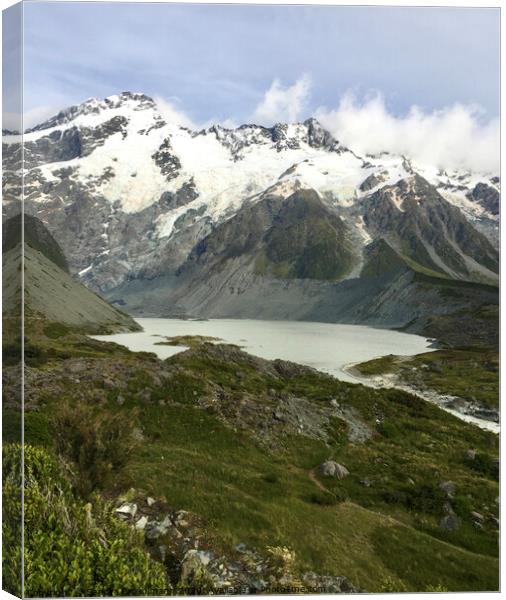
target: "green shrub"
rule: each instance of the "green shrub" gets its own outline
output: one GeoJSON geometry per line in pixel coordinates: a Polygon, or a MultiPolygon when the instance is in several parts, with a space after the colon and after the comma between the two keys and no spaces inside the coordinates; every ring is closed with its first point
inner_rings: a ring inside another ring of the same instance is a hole
{"type": "Polygon", "coordinates": [[[279,477],[276,473],[270,472],[271,473],[267,473],[263,476],[263,480],[268,483],[274,484],[279,482],[279,477]]]}
{"type": "MultiPolygon", "coordinates": [[[[87,505],[73,496],[70,485],[56,458],[44,449],[25,445],[25,548],[24,553],[25,575],[25,596],[31,597],[160,595],[169,593],[163,567],[150,558],[143,546],[141,534],[114,516],[113,506],[94,496],[87,505]]],[[[7,590],[19,593],[19,576],[21,559],[19,514],[21,510],[20,479],[20,446],[16,444],[4,445],[3,459],[4,479],[4,514],[3,531],[4,539],[12,551],[4,552],[4,582],[7,590]]]]}
{"type": "Polygon", "coordinates": [[[315,491],[310,494],[309,499],[310,502],[323,506],[330,506],[338,504],[342,499],[338,498],[336,494],[330,492],[320,491],[315,491]]]}
{"type": "Polygon", "coordinates": [[[400,436],[401,432],[397,425],[391,422],[387,421],[383,421],[378,425],[377,429],[380,434],[386,438],[391,440],[396,438],[400,436]]]}
{"type": "Polygon", "coordinates": [[[52,339],[57,339],[66,335],[69,333],[69,328],[62,323],[56,323],[51,323],[45,326],[43,330],[44,334],[48,337],[52,339]]]}
{"type": "Polygon", "coordinates": [[[21,344],[18,340],[18,342],[10,344],[4,344],[2,351],[2,360],[4,366],[12,366],[20,363],[22,353],[21,348],[21,344]]]}
{"type": "Polygon", "coordinates": [[[136,444],[133,434],[137,414],[133,410],[127,415],[123,413],[97,413],[91,406],[84,404],[72,405],[66,402],[53,418],[51,423],[57,453],[63,457],[66,461],[70,461],[75,470],[75,488],[78,493],[85,498],[92,492],[103,487],[111,473],[117,474],[127,463],[136,444]]]}
{"type": "Polygon", "coordinates": [[[21,459],[21,446],[17,444],[10,444],[3,447],[3,457],[2,520],[2,561],[3,589],[16,596],[20,597],[22,593],[21,586],[21,544],[22,532],[21,521],[22,517],[21,504],[21,488],[22,482],[20,469],[21,459]]]}
{"type": "Polygon", "coordinates": [[[32,343],[27,340],[24,346],[24,356],[25,362],[28,366],[37,367],[41,366],[47,362],[47,353],[45,349],[32,343]]]}
{"type": "Polygon", "coordinates": [[[497,480],[499,479],[499,463],[497,459],[495,459],[486,453],[477,453],[473,460],[469,458],[467,462],[472,469],[479,473],[494,479],[497,480]]]}

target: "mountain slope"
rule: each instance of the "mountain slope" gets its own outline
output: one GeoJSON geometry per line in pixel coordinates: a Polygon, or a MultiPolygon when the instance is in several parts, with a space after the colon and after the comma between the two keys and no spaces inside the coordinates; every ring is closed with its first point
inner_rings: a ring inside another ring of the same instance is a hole
{"type": "Polygon", "coordinates": [[[197,245],[180,271],[184,273],[187,269],[198,270],[201,277],[208,270],[215,271],[226,266],[228,260],[241,257],[247,262],[253,262],[255,273],[262,275],[270,275],[275,278],[300,279],[340,280],[350,272],[354,255],[353,250],[347,239],[347,227],[341,219],[324,205],[314,190],[299,190],[286,199],[270,194],[258,202],[246,206],[233,217],[218,227],[197,245]]]}
{"type": "Polygon", "coordinates": [[[363,200],[364,208],[364,222],[372,236],[385,239],[402,254],[424,267],[446,276],[460,279],[494,281],[498,272],[498,253],[487,238],[471,226],[458,209],[447,202],[438,191],[419,175],[415,174],[411,177],[400,181],[393,186],[384,187],[363,200]]]}
{"type": "MultiPolygon", "coordinates": [[[[75,281],[66,270],[65,258],[59,246],[39,220],[25,215],[24,276],[24,311],[26,317],[40,318],[81,328],[90,331],[133,331],[140,328],[130,317],[111,306],[103,299],[80,283],[75,281]]],[[[21,299],[20,279],[15,276],[20,267],[20,250],[21,216],[12,218],[4,224],[4,248],[3,261],[4,277],[7,284],[4,290],[4,302],[3,309],[5,314],[12,314],[21,299]]]]}

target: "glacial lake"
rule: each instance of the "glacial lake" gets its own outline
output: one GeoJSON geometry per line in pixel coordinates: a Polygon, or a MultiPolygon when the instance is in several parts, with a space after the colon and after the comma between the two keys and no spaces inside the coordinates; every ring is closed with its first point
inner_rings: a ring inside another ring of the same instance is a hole
{"type": "Polygon", "coordinates": [[[224,342],[238,345],[247,352],[266,359],[283,359],[309,366],[332,375],[341,380],[356,383],[357,379],[344,370],[347,365],[391,354],[404,355],[413,355],[432,350],[430,340],[420,336],[364,326],[293,321],[271,321],[236,319],[187,320],[155,318],[140,318],[135,320],[144,328],[142,332],[95,336],[94,339],[113,342],[126,346],[131,350],[153,352],[163,359],[187,349],[182,346],[157,345],[163,338],[184,335],[198,335],[218,338],[224,342]]]}

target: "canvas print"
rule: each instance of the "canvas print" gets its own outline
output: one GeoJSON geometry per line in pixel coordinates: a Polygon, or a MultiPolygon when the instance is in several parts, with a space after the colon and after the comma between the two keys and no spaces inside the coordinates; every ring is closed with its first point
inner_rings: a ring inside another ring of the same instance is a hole
{"type": "Polygon", "coordinates": [[[3,11],[3,588],[18,597],[67,597],[499,591],[499,82],[500,8],[68,2],[25,1],[3,11]]]}

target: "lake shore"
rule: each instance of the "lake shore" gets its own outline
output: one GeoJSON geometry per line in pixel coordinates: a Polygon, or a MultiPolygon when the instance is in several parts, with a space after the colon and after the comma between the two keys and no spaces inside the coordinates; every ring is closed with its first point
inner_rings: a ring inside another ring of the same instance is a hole
{"type": "Polygon", "coordinates": [[[402,382],[397,375],[389,373],[378,375],[368,376],[362,375],[356,367],[361,362],[354,362],[345,366],[344,369],[356,382],[377,389],[395,388],[407,392],[434,404],[449,413],[466,422],[497,434],[500,432],[500,424],[492,420],[478,417],[474,414],[480,408],[455,396],[447,394],[440,394],[433,390],[422,390],[414,386],[402,382]]]}
{"type": "Polygon", "coordinates": [[[298,321],[268,321],[244,319],[224,319],[192,320],[149,318],[138,318],[137,323],[143,328],[141,332],[92,337],[98,340],[115,342],[135,351],[154,352],[160,359],[165,359],[189,348],[183,340],[200,337],[216,338],[227,344],[234,344],[251,354],[270,360],[278,358],[314,368],[344,381],[355,382],[354,378],[344,371],[343,367],[351,362],[363,362],[394,353],[401,353],[411,356],[433,350],[431,340],[420,336],[391,330],[371,328],[367,326],[298,321]],[[181,341],[180,345],[160,343],[167,338],[181,341]]]}

